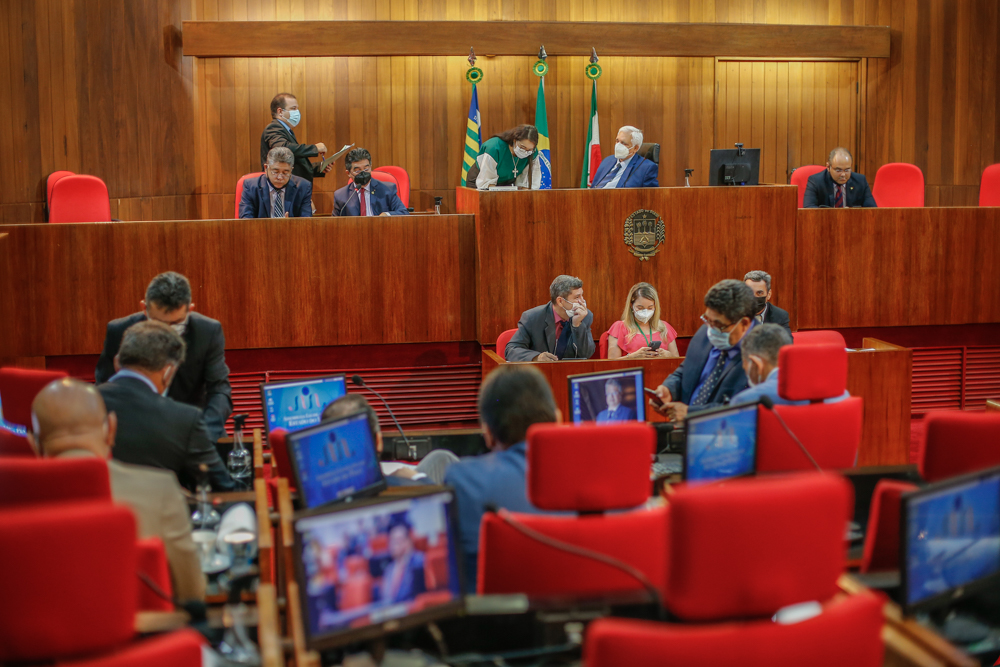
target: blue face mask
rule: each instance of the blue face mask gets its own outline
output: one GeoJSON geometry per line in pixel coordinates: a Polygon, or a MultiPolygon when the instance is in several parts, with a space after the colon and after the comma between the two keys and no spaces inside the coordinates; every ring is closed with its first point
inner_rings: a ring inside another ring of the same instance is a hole
{"type": "Polygon", "coordinates": [[[301,115],[299,110],[295,109],[290,111],[289,112],[288,124],[293,127],[297,126],[300,121],[301,115]]]}
{"type": "Polygon", "coordinates": [[[707,335],[712,345],[717,349],[724,352],[734,347],[730,341],[730,333],[720,331],[710,326],[707,328],[707,335]]]}

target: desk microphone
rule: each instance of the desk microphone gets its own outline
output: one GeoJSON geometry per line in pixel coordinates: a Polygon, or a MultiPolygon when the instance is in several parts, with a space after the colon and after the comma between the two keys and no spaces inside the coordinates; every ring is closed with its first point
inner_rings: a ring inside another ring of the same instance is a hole
{"type": "Polygon", "coordinates": [[[415,452],[396,417],[385,398],[381,394],[365,383],[364,379],[359,375],[355,374],[351,376],[351,380],[354,385],[366,388],[380,399],[386,408],[389,414],[396,426],[408,449],[411,453],[415,452]]]}
{"type": "Polygon", "coordinates": [[[352,197],[356,195],[361,191],[359,188],[355,187],[355,189],[349,196],[341,210],[342,212],[345,211],[350,202],[352,197]]]}
{"type": "Polygon", "coordinates": [[[771,398],[765,395],[760,397],[759,402],[775,416],[786,432],[794,441],[806,456],[812,464],[818,471],[822,472],[822,469],[807,449],[787,425],[781,416],[778,411],[774,410],[774,404],[771,398]]]}

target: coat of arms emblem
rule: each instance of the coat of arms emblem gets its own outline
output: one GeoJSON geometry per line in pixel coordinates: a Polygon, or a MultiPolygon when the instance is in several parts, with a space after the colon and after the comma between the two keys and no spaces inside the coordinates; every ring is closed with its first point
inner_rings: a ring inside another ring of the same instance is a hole
{"type": "Polygon", "coordinates": [[[636,256],[642,261],[646,261],[659,252],[659,245],[665,241],[665,224],[660,216],[654,211],[639,209],[627,217],[624,224],[624,241],[632,254],[636,256]]]}

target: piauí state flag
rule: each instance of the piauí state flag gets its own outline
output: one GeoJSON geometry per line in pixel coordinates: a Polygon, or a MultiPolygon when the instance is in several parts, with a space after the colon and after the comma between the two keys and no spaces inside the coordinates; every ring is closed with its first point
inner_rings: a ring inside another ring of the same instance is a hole
{"type": "Polygon", "coordinates": [[[544,77],[540,77],[536,106],[535,125],[539,134],[537,145],[541,175],[540,189],[551,189],[552,185],[550,157],[550,149],[544,88],[544,77]]]}
{"type": "Polygon", "coordinates": [[[481,147],[481,120],[478,102],[477,87],[475,83],[472,86],[472,94],[468,116],[467,127],[461,183],[462,186],[466,186],[468,172],[471,166],[475,164],[481,147]]]}
{"type": "Polygon", "coordinates": [[[596,92],[596,81],[593,81],[591,107],[582,173],[580,187],[589,189],[602,158],[601,153],[596,92]]]}

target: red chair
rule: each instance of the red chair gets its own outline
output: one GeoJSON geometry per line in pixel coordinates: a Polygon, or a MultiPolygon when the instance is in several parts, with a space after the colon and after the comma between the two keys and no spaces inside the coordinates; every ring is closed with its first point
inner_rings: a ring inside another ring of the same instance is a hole
{"type": "Polygon", "coordinates": [[[873,196],[879,208],[898,207],[923,207],[925,194],[923,173],[916,165],[905,163],[888,163],[878,169],[872,189],[873,196]]]}
{"type": "Polygon", "coordinates": [[[1000,206],[1000,164],[994,164],[987,167],[984,171],[981,180],[979,202],[979,207],[990,206],[1000,206]]]}
{"type": "Polygon", "coordinates": [[[599,359],[609,359],[609,332],[607,331],[602,333],[599,341],[599,359]]]}
{"type": "Polygon", "coordinates": [[[110,202],[107,187],[103,180],[95,176],[74,174],[65,176],[54,182],[51,195],[52,204],[49,211],[49,223],[111,222],[110,202]]]}
{"type": "Polygon", "coordinates": [[[26,438],[0,426],[0,459],[17,457],[22,458],[37,458],[37,453],[26,438]]]}
{"type": "Polygon", "coordinates": [[[797,331],[792,334],[794,344],[836,344],[843,348],[847,347],[845,338],[839,332],[831,330],[815,330],[811,331],[797,331]]]}
{"type": "Polygon", "coordinates": [[[0,460],[0,508],[5,510],[42,503],[62,503],[84,501],[101,501],[109,503],[112,499],[107,462],[95,457],[73,457],[56,459],[16,458],[0,460]]]}
{"type": "Polygon", "coordinates": [[[760,407],[758,415],[757,472],[814,469],[809,458],[781,425],[774,413],[779,415],[822,469],[840,469],[854,467],[861,436],[863,399],[854,397],[831,403],[823,403],[825,399],[841,397],[846,389],[847,373],[847,352],[838,344],[822,345],[793,345],[783,347],[779,353],[779,396],[794,401],[810,400],[810,405],[774,405],[773,411],[760,407]]]}
{"type": "Polygon", "coordinates": [[[135,664],[192,666],[201,665],[202,641],[197,633],[187,630],[136,642],[134,629],[138,586],[135,518],[127,508],[100,501],[26,508],[6,511],[0,526],[0,571],[5,574],[3,586],[4,604],[0,606],[0,663],[57,661],[78,667],[115,667],[135,664]]]}
{"type": "Polygon", "coordinates": [[[282,428],[277,428],[270,432],[268,439],[272,455],[272,473],[274,477],[283,477],[289,480],[289,487],[290,491],[294,491],[293,479],[291,469],[291,463],[287,443],[287,431],[282,428]]]}
{"type": "Polygon", "coordinates": [[[174,606],[172,602],[173,592],[169,566],[163,542],[159,537],[150,537],[137,541],[137,571],[146,575],[159,590],[160,595],[144,582],[140,582],[138,593],[138,609],[144,611],[174,611],[174,606]]]}
{"type": "Polygon", "coordinates": [[[635,508],[649,498],[651,457],[655,446],[655,431],[645,424],[563,426],[540,423],[529,428],[527,451],[527,495],[535,507],[548,511],[568,510],[589,513],[582,516],[544,516],[506,513],[484,515],[481,526],[477,585],[480,593],[524,593],[535,596],[564,595],[603,595],[647,590],[637,579],[608,564],[538,542],[505,521],[505,516],[551,539],[611,557],[640,571],[656,589],[663,591],[667,558],[667,511],[665,507],[607,514],[601,512],[635,508]],[[600,461],[600,470],[595,470],[595,461],[600,461]]]}
{"type": "Polygon", "coordinates": [[[56,171],[49,175],[47,179],[46,191],[46,200],[47,210],[51,210],[52,202],[52,190],[55,183],[65,176],[74,175],[74,172],[62,170],[64,171],[56,171]]]}
{"type": "Polygon", "coordinates": [[[234,219],[239,219],[239,211],[245,180],[250,179],[258,178],[266,172],[256,172],[243,175],[238,181],[236,185],[235,198],[235,206],[234,219]]]}
{"type": "Polygon", "coordinates": [[[31,405],[36,395],[49,383],[68,376],[64,371],[51,371],[10,367],[0,368],[0,413],[6,421],[23,426],[29,426],[31,422],[31,405]]]}
{"type": "Polygon", "coordinates": [[[390,183],[396,186],[398,192],[399,185],[395,177],[391,174],[383,172],[377,171],[372,171],[371,174],[373,179],[378,180],[382,182],[390,183]]]}
{"type": "Polygon", "coordinates": [[[394,177],[397,184],[398,194],[404,206],[409,208],[410,180],[408,174],[402,167],[394,166],[383,166],[373,170],[373,172],[380,172],[388,174],[394,177]]]}
{"type": "Polygon", "coordinates": [[[821,615],[793,624],[778,624],[769,620],[700,626],[673,625],[646,621],[606,618],[595,621],[587,629],[584,646],[584,666],[589,667],[658,667],[667,663],[689,667],[714,667],[718,665],[740,665],[744,667],[771,667],[775,665],[814,665],[820,667],[875,667],[883,665],[882,616],[883,601],[870,593],[834,601],[825,606],[821,615]]]}
{"type": "Polygon", "coordinates": [[[496,342],[496,354],[505,360],[505,350],[507,345],[512,337],[517,331],[516,327],[515,329],[506,330],[499,335],[496,342]]]}
{"type": "Polygon", "coordinates": [[[808,180],[812,176],[817,173],[824,171],[827,167],[819,165],[803,165],[793,170],[790,180],[790,184],[798,187],[798,207],[802,209],[808,180]]]}
{"type": "Polygon", "coordinates": [[[900,508],[902,494],[918,489],[915,485],[890,479],[883,479],[878,481],[872,497],[860,570],[863,573],[892,570],[898,570],[899,564],[900,508]]]}
{"type": "Polygon", "coordinates": [[[934,411],[926,414],[923,421],[924,431],[918,453],[918,466],[921,477],[929,483],[1000,465],[1000,413],[994,412],[977,413],[954,411],[934,411]]]}

